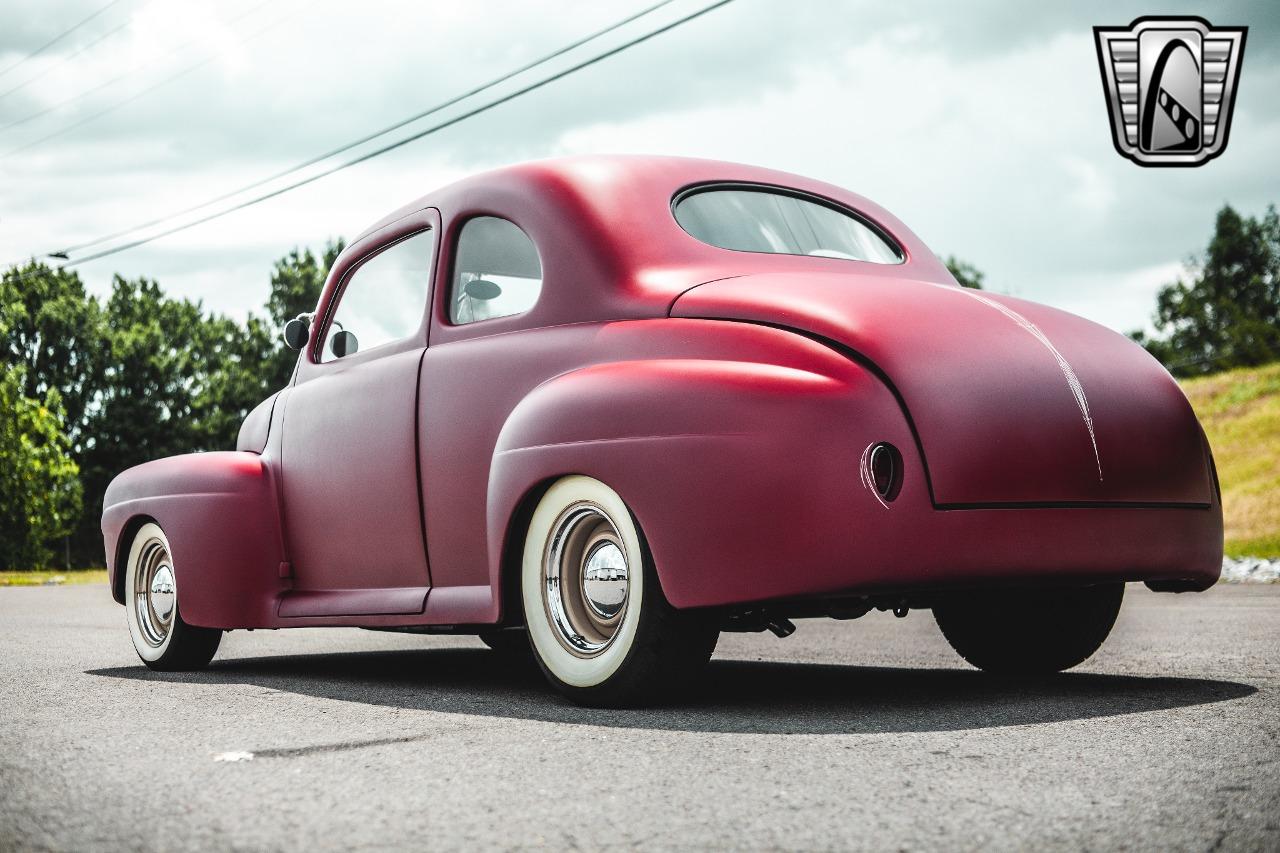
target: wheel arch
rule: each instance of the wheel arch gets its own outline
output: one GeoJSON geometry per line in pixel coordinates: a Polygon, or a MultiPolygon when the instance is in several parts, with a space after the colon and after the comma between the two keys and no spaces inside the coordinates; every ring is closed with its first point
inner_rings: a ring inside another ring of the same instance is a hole
{"type": "Polygon", "coordinates": [[[140,529],[148,523],[160,523],[146,513],[139,513],[128,518],[121,528],[114,550],[114,563],[115,569],[111,576],[112,592],[114,600],[118,603],[125,604],[125,580],[128,556],[134,539],[140,529]]]}
{"type": "Polygon", "coordinates": [[[499,563],[498,585],[495,598],[499,601],[499,624],[509,627],[523,624],[523,614],[520,596],[520,575],[524,543],[533,513],[541,499],[552,485],[564,476],[569,476],[571,471],[564,474],[546,476],[529,487],[519,499],[511,512],[506,526],[499,563]]]}
{"type": "Polygon", "coordinates": [[[273,624],[279,594],[284,588],[282,564],[285,560],[275,479],[270,466],[256,454],[244,452],[210,452],[164,458],[128,469],[113,480],[106,492],[101,523],[113,598],[124,604],[124,577],[130,545],[139,527],[148,522],[158,524],[168,538],[178,584],[178,605],[186,622],[194,626],[214,628],[267,627],[273,624]]]}
{"type": "Polygon", "coordinates": [[[599,364],[564,373],[536,387],[512,411],[502,429],[491,462],[487,504],[488,548],[495,620],[509,621],[520,595],[511,589],[531,509],[552,482],[575,473],[607,483],[627,504],[644,536],[665,596],[678,609],[769,598],[779,569],[795,558],[831,563],[836,552],[848,553],[847,542],[821,541],[799,550],[786,532],[801,514],[852,514],[873,500],[862,488],[856,471],[866,441],[848,426],[862,419],[873,437],[895,439],[905,450],[911,438],[895,400],[869,371],[826,349],[809,370],[759,362],[701,359],[660,359],[599,364]],[[713,564],[734,565],[743,582],[730,588],[723,584],[724,570],[707,570],[713,564]]]}

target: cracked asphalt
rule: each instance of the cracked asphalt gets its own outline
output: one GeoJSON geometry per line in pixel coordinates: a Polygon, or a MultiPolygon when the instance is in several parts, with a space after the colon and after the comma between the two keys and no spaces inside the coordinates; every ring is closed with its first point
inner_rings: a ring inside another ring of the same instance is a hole
{"type": "Polygon", "coordinates": [[[0,850],[254,850],[546,848],[984,850],[994,849],[1277,850],[1280,839],[1280,586],[1220,586],[1202,595],[1156,595],[1131,585],[1117,629],[1099,654],[1071,674],[1029,682],[992,679],[970,670],[947,648],[928,613],[874,614],[856,622],[804,621],[788,640],[765,635],[726,635],[698,693],[678,706],[638,711],[594,711],[569,706],[544,688],[536,671],[506,663],[471,638],[427,637],[335,629],[232,633],[208,671],[189,675],[155,675],[141,666],[130,647],[122,610],[103,587],[3,588],[0,597],[0,850]]]}

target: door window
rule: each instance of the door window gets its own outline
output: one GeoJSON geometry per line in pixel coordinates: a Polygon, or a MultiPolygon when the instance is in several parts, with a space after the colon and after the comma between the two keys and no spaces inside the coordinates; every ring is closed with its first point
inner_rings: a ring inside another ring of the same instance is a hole
{"type": "Polygon", "coordinates": [[[408,236],[390,245],[362,263],[346,278],[320,354],[321,361],[328,361],[408,337],[419,327],[423,316],[430,280],[435,237],[432,229],[408,236]]]}

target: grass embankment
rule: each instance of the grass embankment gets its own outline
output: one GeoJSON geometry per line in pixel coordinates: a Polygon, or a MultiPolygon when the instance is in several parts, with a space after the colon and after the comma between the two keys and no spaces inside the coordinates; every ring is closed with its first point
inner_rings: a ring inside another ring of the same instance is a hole
{"type": "Polygon", "coordinates": [[[1183,387],[1204,427],[1213,450],[1223,493],[1226,551],[1228,555],[1280,558],[1280,362],[1257,368],[1242,368],[1184,382],[1183,387]]]}
{"type": "Polygon", "coordinates": [[[8,571],[0,572],[0,586],[36,586],[48,584],[107,584],[107,573],[105,569],[88,569],[86,570],[58,571],[8,571]]]}

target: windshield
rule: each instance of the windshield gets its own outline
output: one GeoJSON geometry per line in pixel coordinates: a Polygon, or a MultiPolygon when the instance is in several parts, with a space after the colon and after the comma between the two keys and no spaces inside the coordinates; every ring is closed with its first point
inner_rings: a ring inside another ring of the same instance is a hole
{"type": "Polygon", "coordinates": [[[675,203],[674,215],[681,227],[698,240],[720,248],[742,251],[813,256],[887,264],[901,263],[903,254],[868,225],[853,215],[831,206],[791,194],[763,189],[727,189],[698,190],[675,203]]]}

